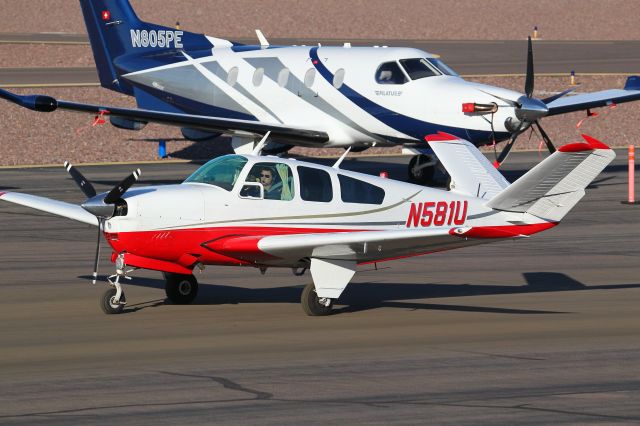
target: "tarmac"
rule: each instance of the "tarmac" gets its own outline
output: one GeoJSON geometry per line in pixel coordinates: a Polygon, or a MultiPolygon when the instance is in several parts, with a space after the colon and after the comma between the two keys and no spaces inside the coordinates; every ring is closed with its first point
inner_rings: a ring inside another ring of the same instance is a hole
{"type": "MultiPolygon", "coordinates": [[[[558,227],[528,239],[498,243],[408,259],[361,267],[330,317],[306,317],[298,303],[303,286],[311,276],[296,277],[288,270],[268,270],[264,276],[252,268],[208,268],[198,277],[201,293],[193,305],[177,306],[166,302],[160,273],[140,271],[124,286],[128,303],[124,314],[106,316],[97,302],[106,284],[90,285],[96,229],[7,203],[0,203],[0,424],[210,424],[214,423],[243,424],[403,424],[636,423],[640,421],[640,281],[638,276],[640,228],[637,224],[639,206],[621,205],[627,194],[626,154],[619,150],[617,158],[587,190],[586,196],[558,227]]],[[[57,168],[0,169],[0,191],[26,192],[71,202],[83,202],[83,196],[61,166],[57,168]]],[[[199,166],[193,163],[144,164],[141,185],[176,182],[199,166]]],[[[405,157],[347,159],[343,167],[373,173],[387,170],[391,178],[406,179],[405,157]]],[[[112,187],[136,165],[80,166],[99,191],[112,187]]],[[[511,181],[540,160],[537,152],[512,153],[504,171],[511,181]]],[[[113,273],[104,242],[100,275],[113,273]]]]}

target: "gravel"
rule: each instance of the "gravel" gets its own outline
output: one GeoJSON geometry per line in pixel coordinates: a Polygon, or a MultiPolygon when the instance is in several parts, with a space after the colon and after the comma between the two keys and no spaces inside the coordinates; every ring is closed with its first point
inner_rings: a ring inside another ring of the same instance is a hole
{"type": "MultiPolygon", "coordinates": [[[[636,40],[640,38],[640,26],[638,22],[639,0],[459,0],[453,1],[431,0],[327,0],[320,1],[302,0],[247,0],[225,1],[182,0],[178,1],[158,0],[131,0],[132,4],[141,18],[147,21],[172,26],[179,20],[182,28],[217,36],[253,37],[255,28],[260,28],[267,36],[276,37],[324,38],[459,39],[523,39],[538,25],[540,37],[552,40],[636,40]]],[[[86,32],[77,0],[0,0],[0,27],[2,32],[86,32]]]]}

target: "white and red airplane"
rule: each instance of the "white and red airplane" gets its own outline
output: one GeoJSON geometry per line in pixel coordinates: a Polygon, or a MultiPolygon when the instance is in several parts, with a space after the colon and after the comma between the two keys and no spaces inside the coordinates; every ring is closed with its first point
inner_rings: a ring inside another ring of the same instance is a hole
{"type": "MultiPolygon", "coordinates": [[[[332,167],[259,154],[267,139],[268,133],[252,154],[223,156],[206,163],[181,184],[128,189],[141,176],[138,169],[108,193],[97,194],[91,184],[71,165],[65,165],[88,199],[80,206],[32,195],[10,192],[0,193],[1,200],[23,205],[99,227],[98,247],[102,232],[113,250],[112,260],[116,265],[116,274],[108,278],[111,286],[102,297],[101,304],[105,313],[120,313],[126,303],[120,280],[137,267],[165,273],[167,297],[174,303],[189,303],[197,296],[198,285],[192,271],[206,265],[227,266],[251,266],[263,270],[273,267],[293,268],[294,274],[310,270],[314,282],[305,287],[301,300],[305,312],[310,315],[327,315],[354,275],[358,265],[420,255],[531,235],[555,227],[585,194],[585,187],[615,158],[615,153],[603,143],[583,134],[585,142],[566,144],[511,185],[471,142],[441,132],[425,138],[452,177],[450,192],[340,169],[342,158],[332,167]]],[[[99,253],[97,249],[94,284],[99,253]]]]}
{"type": "Polygon", "coordinates": [[[402,145],[415,154],[409,165],[409,176],[414,182],[430,183],[438,158],[424,142],[424,136],[442,131],[470,141],[477,146],[509,140],[497,159],[502,164],[518,135],[534,125],[552,153],[556,149],[540,124],[543,117],[640,100],[640,77],[629,77],[624,88],[567,96],[571,89],[543,99],[534,98],[534,70],[532,44],[529,39],[524,93],[464,80],[435,55],[418,49],[399,47],[307,46],[273,46],[260,34],[260,45],[243,45],[232,41],[148,23],[140,20],[127,0],[79,0],[83,13],[102,87],[135,97],[138,108],[86,104],[57,99],[47,96],[22,96],[0,89],[0,97],[36,111],[70,110],[102,115],[117,127],[140,131],[149,121],[181,127],[185,138],[197,140],[225,133],[232,135],[232,144],[237,154],[249,153],[267,131],[271,132],[269,148],[272,152],[296,145],[323,148],[332,147],[362,150],[372,146],[402,145]]]}

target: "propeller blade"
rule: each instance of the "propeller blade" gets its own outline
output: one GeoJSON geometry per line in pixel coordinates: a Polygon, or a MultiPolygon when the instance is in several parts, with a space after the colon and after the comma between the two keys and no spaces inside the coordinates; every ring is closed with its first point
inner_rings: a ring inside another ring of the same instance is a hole
{"type": "Polygon", "coordinates": [[[528,48],[527,57],[526,72],[525,89],[525,93],[528,98],[531,98],[533,93],[534,87],[534,69],[533,58],[532,43],[530,35],[528,38],[528,48]]]}
{"type": "Polygon", "coordinates": [[[141,174],[140,169],[137,169],[124,179],[110,191],[104,199],[104,204],[112,204],[116,202],[139,178],[141,174]]]}
{"type": "Polygon", "coordinates": [[[572,92],[577,89],[574,87],[564,90],[564,91],[550,97],[543,99],[542,100],[543,103],[548,104],[572,92]]]}
{"type": "Polygon", "coordinates": [[[66,169],[76,183],[87,198],[91,198],[95,196],[96,192],[94,188],[90,182],[71,164],[65,160],[64,165],[65,169],[66,169]]]}
{"type": "Polygon", "coordinates": [[[101,237],[103,226],[104,221],[102,218],[98,218],[98,234],[94,264],[94,269],[92,279],[92,283],[96,285],[97,277],[98,267],[100,251],[100,247],[101,237]]]}
{"type": "Polygon", "coordinates": [[[552,142],[549,137],[540,125],[538,120],[537,119],[534,123],[540,132],[541,135],[550,153],[554,153],[556,150],[552,142]]]}
{"type": "Polygon", "coordinates": [[[512,107],[520,107],[520,105],[518,102],[508,99],[501,97],[489,92],[482,90],[478,90],[484,93],[494,97],[504,102],[508,105],[512,107]]]}
{"type": "Polygon", "coordinates": [[[505,161],[511,150],[519,134],[520,133],[515,133],[508,142],[500,153],[494,164],[495,167],[497,168],[505,161]]]}

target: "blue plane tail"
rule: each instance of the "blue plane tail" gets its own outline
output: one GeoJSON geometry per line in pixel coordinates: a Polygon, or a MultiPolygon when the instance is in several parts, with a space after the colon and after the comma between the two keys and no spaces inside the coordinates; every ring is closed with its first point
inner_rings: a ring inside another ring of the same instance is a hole
{"type": "Polygon", "coordinates": [[[211,49],[212,45],[205,35],[192,33],[145,22],[139,19],[128,0],[80,0],[81,6],[101,84],[103,87],[130,95],[134,95],[132,86],[125,81],[120,79],[121,74],[134,71],[138,62],[142,68],[145,62],[144,57],[151,53],[162,51],[198,50],[211,49]]]}

